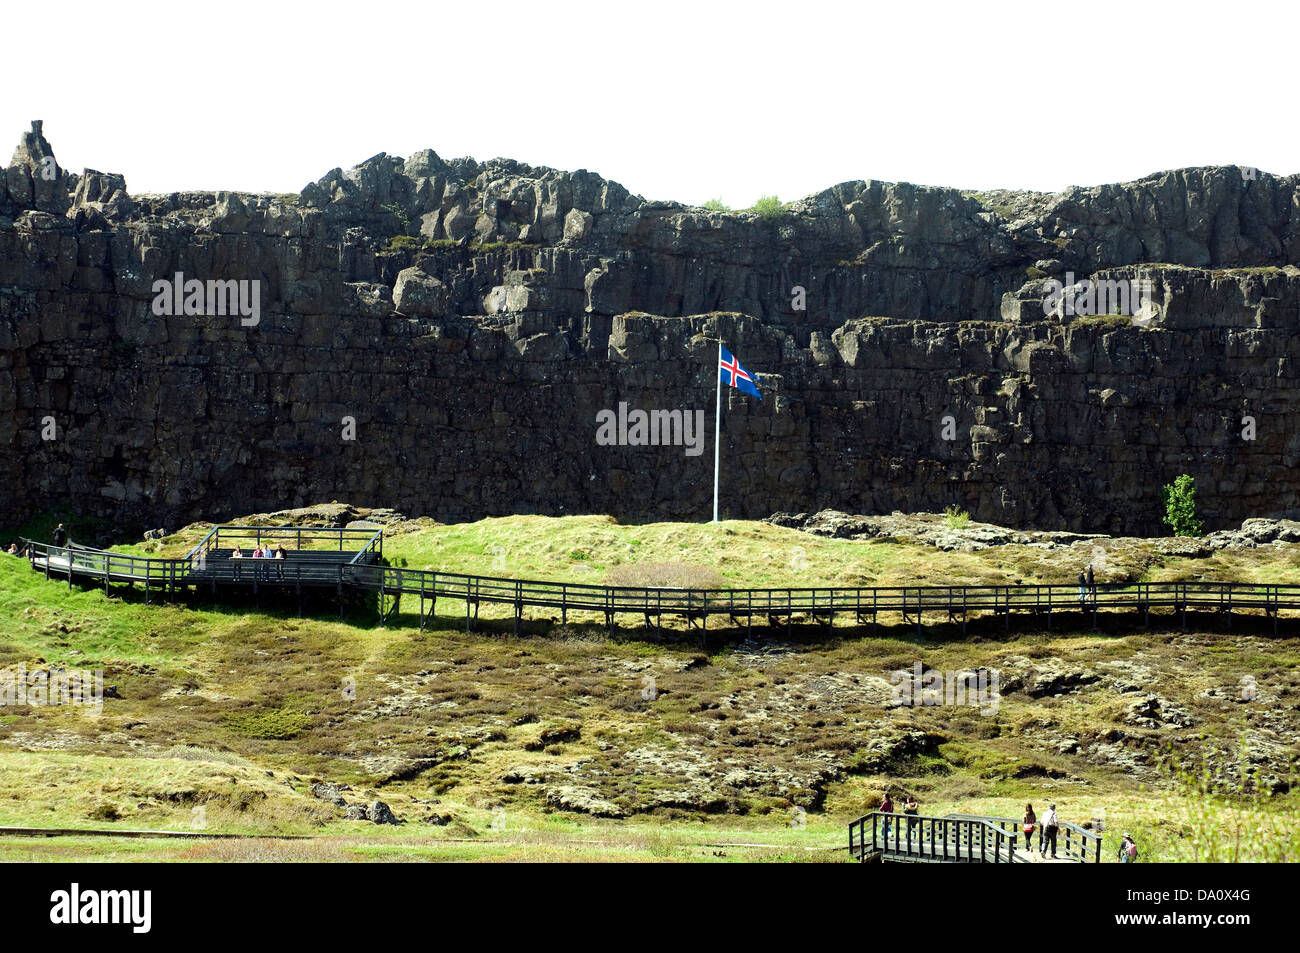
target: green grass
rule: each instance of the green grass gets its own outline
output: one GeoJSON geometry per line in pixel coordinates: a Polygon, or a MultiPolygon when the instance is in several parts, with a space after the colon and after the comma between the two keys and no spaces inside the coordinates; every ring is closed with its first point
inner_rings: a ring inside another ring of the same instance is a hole
{"type": "Polygon", "coordinates": [[[283,708],[270,709],[232,715],[228,717],[228,723],[232,730],[250,738],[283,740],[296,737],[311,725],[310,717],[295,710],[283,708]]]}
{"type": "MultiPolygon", "coordinates": [[[[384,628],[363,604],[337,619],[332,596],[308,602],[306,619],[287,601],[213,603],[203,594],[145,607],[138,592],[48,582],[19,559],[0,560],[0,666],[56,664],[104,670],[115,692],[97,716],[83,710],[20,706],[0,714],[0,824],[191,831],[199,808],[209,831],[314,835],[310,841],[151,841],[0,838],[0,858],[167,860],[605,860],[690,861],[843,859],[844,825],[876,804],[884,789],[915,794],[928,814],[956,811],[1017,816],[1025,800],[1055,800],[1065,818],[1079,822],[1106,812],[1108,862],[1125,827],[1138,833],[1144,859],[1296,859],[1295,794],[1266,795],[1240,783],[1238,741],[1246,737],[1257,777],[1286,777],[1300,722],[1289,700],[1300,687],[1300,638],[1269,638],[1243,620],[1234,633],[1124,627],[1092,634],[1084,617],[1058,618],[1048,632],[1027,619],[974,631],[968,639],[936,617],[923,632],[890,617],[879,634],[841,617],[831,631],[798,619],[792,640],[759,622],[753,644],[742,629],[711,621],[708,648],[679,620],[668,619],[663,642],[627,616],[610,639],[602,618],[528,611],[521,636],[513,636],[509,608],[483,607],[480,632],[463,632],[463,605],[440,599],[430,629],[421,633],[410,602],[384,628]],[[998,710],[889,707],[889,674],[918,662],[942,671],[1060,665],[1101,673],[1094,683],[1039,697],[1007,690],[998,710]],[[352,786],[350,803],[385,802],[408,823],[392,829],[352,820],[310,793],[315,778],[352,786]],[[1158,767],[1168,747],[1210,756],[1222,778],[1209,788],[1158,767]],[[1190,726],[1142,727],[1128,711],[1149,692],[1189,714],[1190,726]],[[624,819],[594,817],[556,802],[566,791],[616,807],[624,819]],[[1260,689],[1256,704],[1231,700],[1247,674],[1260,689]],[[890,747],[899,732],[931,739],[918,748],[890,747]],[[806,827],[790,826],[798,805],[806,827]]],[[[518,517],[447,526],[419,519],[393,525],[384,546],[389,561],[418,568],[572,581],[712,572],[729,585],[909,584],[1070,578],[1079,553],[1020,546],[957,554],[903,541],[825,539],[763,523],[621,525],[605,517],[518,517]]],[[[1227,553],[1200,560],[1162,558],[1146,543],[1109,552],[1103,578],[1237,578],[1276,581],[1300,577],[1300,545],[1227,553]]],[[[208,530],[196,524],[155,543],[124,546],[182,554],[208,530]]]]}

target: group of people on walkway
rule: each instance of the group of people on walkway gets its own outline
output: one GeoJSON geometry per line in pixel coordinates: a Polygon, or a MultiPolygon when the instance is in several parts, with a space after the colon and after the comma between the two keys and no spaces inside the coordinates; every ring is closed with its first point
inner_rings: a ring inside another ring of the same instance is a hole
{"type": "Polygon", "coordinates": [[[1032,839],[1034,832],[1038,832],[1038,849],[1041,857],[1046,857],[1049,846],[1053,860],[1057,857],[1057,839],[1059,832],[1059,821],[1055,804],[1050,804],[1048,812],[1040,823],[1031,803],[1027,803],[1025,812],[1022,818],[1022,832],[1025,838],[1025,850],[1033,850],[1032,839]]]}
{"type": "MultiPolygon", "coordinates": [[[[1036,832],[1038,836],[1037,848],[1041,858],[1057,858],[1057,845],[1060,823],[1055,804],[1050,804],[1048,810],[1040,820],[1031,803],[1026,803],[1021,825],[1027,852],[1034,849],[1033,837],[1036,832]]],[[[915,796],[907,795],[902,813],[907,819],[905,828],[900,819],[896,837],[911,836],[918,822],[919,809],[915,796]]],[[[1126,832],[1120,845],[1117,860],[1123,863],[1136,862],[1138,857],[1137,845],[1132,835],[1126,832]]],[[[887,790],[877,811],[886,815],[896,814],[894,802],[887,790]]],[[[888,816],[883,821],[884,837],[887,843],[892,829],[893,819],[888,816]]]]}
{"type": "MultiPolygon", "coordinates": [[[[916,818],[919,814],[919,805],[914,796],[908,795],[904,802],[903,815],[909,817],[906,829],[910,837],[918,822],[916,818]]],[[[880,813],[891,814],[895,813],[894,804],[888,792],[886,792],[879,809],[880,813]]],[[[888,839],[891,828],[891,818],[884,818],[884,837],[888,839]]],[[[900,833],[903,828],[900,823],[900,833]]]]}
{"type": "Polygon", "coordinates": [[[1086,567],[1079,572],[1077,580],[1078,584],[1078,599],[1081,606],[1090,599],[1095,602],[1097,594],[1093,566],[1090,562],[1086,567]]]}
{"type": "MultiPolygon", "coordinates": [[[[284,579],[284,567],[285,551],[282,545],[277,545],[273,548],[269,542],[264,546],[259,542],[249,558],[256,560],[277,560],[281,562],[275,567],[277,579],[284,579]]],[[[254,567],[256,578],[261,579],[269,578],[271,567],[260,564],[254,567]]],[[[229,557],[233,560],[241,560],[246,558],[240,546],[236,543],[229,557]]],[[[234,577],[238,580],[241,576],[241,563],[234,563],[234,577]]]]}
{"type": "MultiPolygon", "coordinates": [[[[1046,857],[1049,849],[1051,858],[1057,858],[1057,840],[1060,824],[1055,804],[1050,804],[1048,811],[1041,820],[1036,816],[1032,803],[1026,803],[1022,822],[1022,831],[1024,835],[1026,850],[1033,850],[1032,838],[1036,830],[1039,836],[1038,846],[1040,857],[1046,857]]],[[[1119,851],[1118,859],[1122,862],[1135,862],[1137,858],[1137,849],[1135,841],[1129,833],[1125,833],[1119,851]]]]}

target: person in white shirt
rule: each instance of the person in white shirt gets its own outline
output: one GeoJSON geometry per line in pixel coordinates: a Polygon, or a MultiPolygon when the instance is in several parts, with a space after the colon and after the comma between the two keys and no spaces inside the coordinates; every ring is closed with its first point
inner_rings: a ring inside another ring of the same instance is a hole
{"type": "Polygon", "coordinates": [[[1055,805],[1051,804],[1048,811],[1042,819],[1042,828],[1043,838],[1040,851],[1040,856],[1045,856],[1050,845],[1051,855],[1054,860],[1057,856],[1057,836],[1059,828],[1059,823],[1055,805]]]}

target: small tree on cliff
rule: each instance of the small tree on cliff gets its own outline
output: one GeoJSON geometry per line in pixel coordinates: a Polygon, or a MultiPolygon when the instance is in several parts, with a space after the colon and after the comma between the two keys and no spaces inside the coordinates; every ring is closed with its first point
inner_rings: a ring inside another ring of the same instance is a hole
{"type": "Polygon", "coordinates": [[[1175,536],[1200,536],[1204,525],[1195,515],[1195,480],[1189,475],[1183,474],[1178,476],[1171,485],[1165,485],[1162,490],[1166,513],[1163,521],[1172,529],[1175,536]]]}

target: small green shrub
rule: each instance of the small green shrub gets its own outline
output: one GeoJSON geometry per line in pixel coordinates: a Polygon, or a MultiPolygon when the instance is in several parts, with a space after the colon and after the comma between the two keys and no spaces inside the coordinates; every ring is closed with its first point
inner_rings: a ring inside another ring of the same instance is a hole
{"type": "Polygon", "coordinates": [[[1175,536],[1200,536],[1203,530],[1203,523],[1195,516],[1195,480],[1190,475],[1182,474],[1177,477],[1173,483],[1162,488],[1163,501],[1166,513],[1162,521],[1171,528],[1175,536]]]}
{"type": "Polygon", "coordinates": [[[712,198],[703,203],[702,208],[712,211],[724,212],[728,212],[732,211],[731,207],[727,205],[719,198],[712,198]]]}
{"type": "Polygon", "coordinates": [[[944,513],[945,519],[945,523],[949,529],[960,530],[966,528],[970,521],[970,514],[966,511],[959,508],[956,504],[952,504],[945,509],[944,513]]]}
{"type": "Polygon", "coordinates": [[[393,251],[415,251],[420,245],[419,240],[414,237],[404,234],[391,237],[388,243],[388,250],[393,251]]]}
{"type": "Polygon", "coordinates": [[[771,221],[781,217],[786,211],[786,205],[775,195],[761,196],[749,210],[765,221],[771,221]]]}

